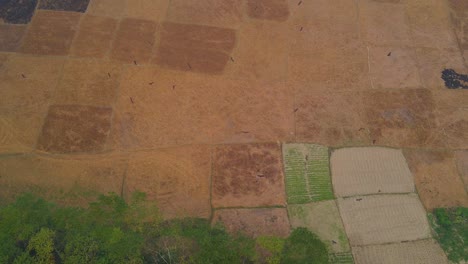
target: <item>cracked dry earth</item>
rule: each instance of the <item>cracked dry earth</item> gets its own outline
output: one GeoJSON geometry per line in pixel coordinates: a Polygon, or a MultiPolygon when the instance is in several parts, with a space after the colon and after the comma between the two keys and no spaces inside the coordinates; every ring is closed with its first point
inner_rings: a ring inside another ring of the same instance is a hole
{"type": "Polygon", "coordinates": [[[136,190],[147,192],[149,200],[157,202],[166,218],[189,216],[224,222],[228,231],[242,231],[251,236],[270,235],[287,236],[293,227],[306,227],[318,234],[329,246],[332,263],[447,263],[447,259],[433,237],[425,213],[437,207],[468,206],[468,76],[468,1],[463,0],[139,0],[6,0],[0,2],[0,196],[2,202],[10,201],[21,192],[29,191],[63,204],[84,205],[100,193],[115,192],[127,198],[136,190]]]}

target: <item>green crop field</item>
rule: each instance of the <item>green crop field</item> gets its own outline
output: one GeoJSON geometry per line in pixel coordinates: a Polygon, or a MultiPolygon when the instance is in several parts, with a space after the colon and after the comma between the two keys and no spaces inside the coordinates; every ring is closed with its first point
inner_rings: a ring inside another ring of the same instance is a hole
{"type": "Polygon", "coordinates": [[[289,204],[302,204],[316,201],[329,200],[334,198],[330,175],[329,163],[328,148],[322,146],[309,144],[286,144],[282,146],[285,165],[286,189],[289,204]]]}

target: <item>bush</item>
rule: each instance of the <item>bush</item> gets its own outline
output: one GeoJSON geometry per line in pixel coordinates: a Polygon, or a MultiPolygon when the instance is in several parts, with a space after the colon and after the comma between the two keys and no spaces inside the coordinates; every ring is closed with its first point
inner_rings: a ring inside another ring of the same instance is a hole
{"type": "Polygon", "coordinates": [[[120,197],[114,194],[102,196],[87,208],[59,207],[42,199],[26,194],[20,197],[12,204],[0,207],[0,263],[41,264],[64,263],[68,264],[109,263],[197,263],[203,264],[218,263],[247,263],[264,262],[272,264],[279,263],[323,263],[323,255],[327,259],[327,251],[325,245],[314,235],[305,229],[295,229],[288,239],[272,237],[260,237],[255,240],[241,235],[229,235],[221,226],[212,227],[206,219],[185,219],[162,221],[157,209],[145,202],[145,194],[137,193],[128,204],[120,197]],[[259,255],[258,248],[268,252],[266,259],[259,255]]]}
{"type": "Polygon", "coordinates": [[[324,264],[328,263],[328,251],[326,245],[314,234],[305,228],[296,228],[286,240],[283,251],[281,259],[281,263],[288,264],[324,264]]]}
{"type": "Polygon", "coordinates": [[[436,237],[442,247],[447,254],[450,261],[457,263],[463,261],[468,261],[468,208],[460,207],[458,208],[449,209],[443,208],[438,208],[434,210],[432,214],[429,214],[429,219],[436,234],[436,237]]]}
{"type": "Polygon", "coordinates": [[[285,242],[285,239],[276,237],[268,236],[261,236],[256,239],[258,256],[260,262],[270,264],[279,264],[281,259],[281,254],[283,250],[285,242]]]}

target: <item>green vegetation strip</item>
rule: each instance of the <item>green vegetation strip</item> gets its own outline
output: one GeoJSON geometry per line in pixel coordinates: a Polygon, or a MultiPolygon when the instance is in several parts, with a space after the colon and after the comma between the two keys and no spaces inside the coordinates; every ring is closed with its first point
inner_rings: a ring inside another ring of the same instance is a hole
{"type": "Polygon", "coordinates": [[[68,264],[109,263],[217,263],[267,263],[271,264],[320,263],[329,263],[327,247],[317,236],[304,228],[294,229],[288,238],[269,237],[249,238],[239,235],[230,235],[220,226],[212,227],[206,219],[196,219],[162,220],[156,208],[146,201],[144,193],[136,193],[128,204],[120,197],[114,194],[100,197],[98,201],[91,203],[88,208],[60,207],[29,194],[21,196],[12,204],[0,206],[0,263],[43,264],[64,263],[68,264]]]}
{"type": "Polygon", "coordinates": [[[330,263],[337,264],[354,264],[352,253],[348,252],[344,253],[332,253],[329,255],[330,263]]]}
{"type": "Polygon", "coordinates": [[[318,201],[334,199],[330,175],[329,163],[328,148],[322,146],[310,144],[283,144],[283,153],[285,165],[286,183],[286,190],[289,204],[302,204],[314,201],[318,201]]]}
{"type": "Polygon", "coordinates": [[[449,209],[445,208],[438,208],[428,215],[432,227],[436,234],[436,238],[447,255],[449,260],[455,263],[459,263],[463,261],[468,262],[468,208],[463,207],[449,209]]]}

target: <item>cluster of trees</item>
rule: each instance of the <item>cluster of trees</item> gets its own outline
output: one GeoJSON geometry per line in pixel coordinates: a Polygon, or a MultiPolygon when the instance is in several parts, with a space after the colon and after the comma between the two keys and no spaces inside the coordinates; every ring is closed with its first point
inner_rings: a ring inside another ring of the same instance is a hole
{"type": "Polygon", "coordinates": [[[145,203],[145,195],[137,192],[128,204],[120,197],[114,194],[102,196],[95,202],[91,203],[88,208],[61,207],[29,194],[22,195],[13,203],[0,207],[0,263],[39,263],[43,264],[56,263],[100,263],[201,263],[205,264],[212,263],[328,263],[328,254],[326,246],[312,233],[302,228],[294,230],[289,237],[285,239],[274,237],[260,237],[256,239],[248,238],[241,235],[230,235],[220,226],[212,227],[206,219],[183,219],[167,221],[162,220],[157,210],[145,203]]]}
{"type": "Polygon", "coordinates": [[[432,214],[429,214],[429,218],[436,235],[436,237],[444,251],[447,253],[449,260],[455,263],[459,263],[463,261],[468,262],[468,208],[464,207],[459,207],[457,208],[438,208],[434,210],[432,214]]]}

